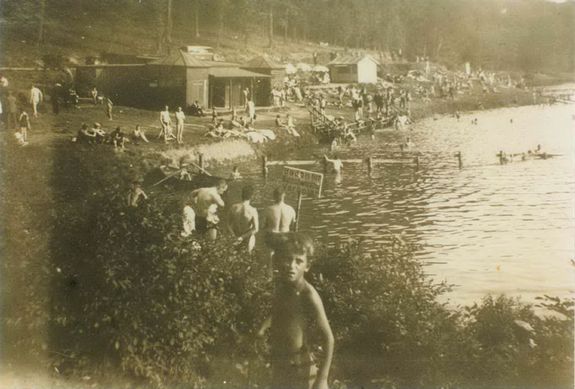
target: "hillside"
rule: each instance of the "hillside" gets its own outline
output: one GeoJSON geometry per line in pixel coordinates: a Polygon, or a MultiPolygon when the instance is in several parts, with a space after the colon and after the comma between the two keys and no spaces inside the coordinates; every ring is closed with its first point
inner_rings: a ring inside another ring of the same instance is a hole
{"type": "MultiPolygon", "coordinates": [[[[157,32],[144,21],[114,21],[99,15],[95,17],[84,14],[70,16],[60,15],[47,25],[43,44],[38,46],[35,28],[32,24],[8,19],[1,20],[0,48],[3,54],[0,58],[0,67],[33,67],[44,55],[59,55],[81,63],[86,56],[98,56],[104,53],[116,53],[146,55],[156,55],[168,52],[168,46],[159,52],[157,48],[157,32]]],[[[319,43],[281,39],[276,40],[273,50],[269,48],[268,39],[262,34],[254,33],[248,35],[247,41],[231,31],[225,31],[218,41],[217,31],[209,26],[203,28],[200,37],[195,38],[192,24],[183,23],[173,30],[171,49],[173,50],[184,45],[202,45],[211,46],[228,61],[242,62],[265,52],[282,61],[313,61],[312,56],[314,52],[318,53],[320,61],[327,62],[330,52],[343,49],[341,47],[320,45],[319,43]]]]}
{"type": "Polygon", "coordinates": [[[275,42],[273,54],[280,58],[295,59],[306,58],[312,51],[325,52],[336,46],[390,53],[411,61],[423,56],[434,62],[455,66],[469,61],[473,66],[491,70],[509,70],[525,72],[553,71],[566,73],[575,71],[575,41],[569,38],[575,34],[575,1],[554,2],[541,0],[524,1],[508,0],[439,0],[432,2],[425,0],[398,1],[394,0],[281,0],[52,0],[3,0],[0,9],[0,31],[2,51],[1,65],[8,66],[29,64],[30,60],[50,53],[76,56],[95,55],[104,51],[145,54],[158,54],[158,45],[166,52],[168,46],[175,48],[183,44],[202,44],[218,47],[228,60],[237,60],[266,51],[270,38],[275,42]],[[319,46],[319,42],[329,43],[330,47],[319,46]]]}

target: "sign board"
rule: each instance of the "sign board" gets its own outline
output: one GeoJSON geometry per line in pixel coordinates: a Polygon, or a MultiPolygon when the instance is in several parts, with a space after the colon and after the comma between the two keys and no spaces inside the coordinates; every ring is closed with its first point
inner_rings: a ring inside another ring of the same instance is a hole
{"type": "Polygon", "coordinates": [[[281,186],[287,191],[301,193],[320,198],[323,182],[323,174],[286,166],[284,166],[283,170],[281,186]]]}

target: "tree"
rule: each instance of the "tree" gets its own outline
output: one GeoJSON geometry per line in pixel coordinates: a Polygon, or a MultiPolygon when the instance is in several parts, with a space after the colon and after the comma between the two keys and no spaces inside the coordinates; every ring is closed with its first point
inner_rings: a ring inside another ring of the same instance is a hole
{"type": "Polygon", "coordinates": [[[38,47],[42,45],[44,41],[44,24],[45,18],[46,0],[39,0],[40,4],[39,16],[38,37],[38,43],[37,41],[38,47]]]}

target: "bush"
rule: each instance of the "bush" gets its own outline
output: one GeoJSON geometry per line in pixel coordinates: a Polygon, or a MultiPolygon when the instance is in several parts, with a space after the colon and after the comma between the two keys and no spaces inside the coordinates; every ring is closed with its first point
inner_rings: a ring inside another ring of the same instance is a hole
{"type": "Polygon", "coordinates": [[[373,380],[409,387],[440,385],[449,380],[445,374],[453,338],[457,331],[453,314],[443,305],[437,302],[437,297],[448,290],[449,286],[443,283],[435,284],[425,277],[420,263],[413,258],[412,249],[395,238],[393,244],[374,253],[367,253],[359,242],[331,249],[312,266],[313,274],[319,292],[322,296],[336,336],[336,359],[341,379],[350,379],[359,385],[366,386],[373,380]]]}
{"type": "Polygon", "coordinates": [[[174,209],[163,210],[158,201],[153,200],[144,207],[128,210],[118,198],[99,208],[91,233],[93,255],[77,259],[74,269],[84,287],[75,297],[77,304],[68,299],[68,306],[63,308],[62,316],[74,319],[70,328],[77,337],[77,344],[83,344],[87,337],[97,341],[103,355],[115,356],[124,370],[150,379],[160,386],[168,383],[193,382],[202,377],[214,377],[218,372],[212,366],[225,364],[230,366],[255,356],[256,346],[249,335],[264,319],[270,289],[266,269],[258,264],[252,256],[235,248],[231,241],[223,239],[216,243],[180,238],[179,212],[174,209]]]}

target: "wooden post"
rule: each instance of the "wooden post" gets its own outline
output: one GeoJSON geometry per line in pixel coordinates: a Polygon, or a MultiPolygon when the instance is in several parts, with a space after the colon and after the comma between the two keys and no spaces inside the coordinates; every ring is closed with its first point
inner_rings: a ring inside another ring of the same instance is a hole
{"type": "Polygon", "coordinates": [[[501,165],[505,164],[504,163],[504,154],[502,150],[500,150],[500,152],[498,154],[499,160],[501,165]]]}
{"type": "Polygon", "coordinates": [[[414,162],[416,166],[416,170],[419,169],[420,165],[419,160],[419,156],[415,156],[414,161],[414,162]]]}
{"type": "Polygon", "coordinates": [[[203,156],[204,157],[202,153],[201,152],[198,156],[199,160],[198,158],[198,164],[199,166],[203,171],[204,167],[204,160],[203,156]]]}
{"type": "Polygon", "coordinates": [[[298,197],[296,214],[296,218],[295,231],[297,232],[299,229],[299,222],[301,218],[301,212],[302,196],[303,198],[301,190],[299,191],[298,192],[298,197]]]}
{"type": "Polygon", "coordinates": [[[264,178],[267,178],[268,171],[267,162],[267,156],[263,155],[261,160],[262,166],[262,174],[264,178]]]}
{"type": "Polygon", "coordinates": [[[370,155],[370,158],[369,156],[367,160],[368,168],[368,174],[371,175],[373,167],[373,159],[370,155]]]}
{"type": "Polygon", "coordinates": [[[456,155],[458,159],[458,166],[460,170],[463,166],[462,161],[462,156],[460,151],[456,153],[456,155]]]}

